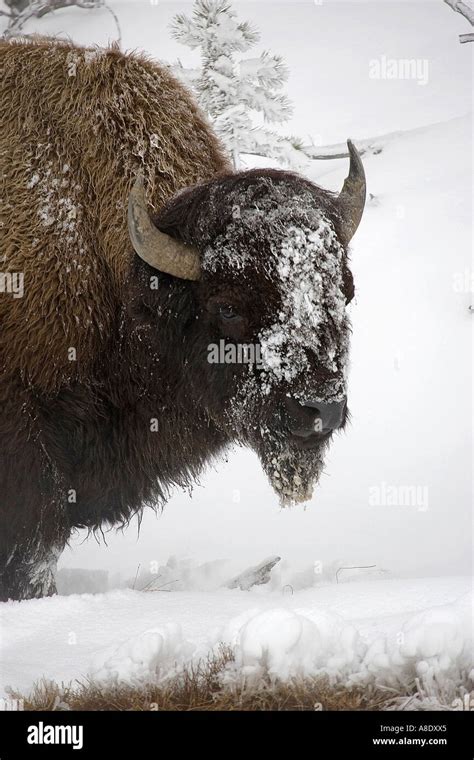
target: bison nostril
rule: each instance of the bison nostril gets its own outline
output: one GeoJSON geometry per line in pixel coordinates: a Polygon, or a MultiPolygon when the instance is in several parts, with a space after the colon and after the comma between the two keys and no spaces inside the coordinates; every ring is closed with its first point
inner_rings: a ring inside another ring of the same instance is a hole
{"type": "Polygon", "coordinates": [[[300,402],[288,397],[286,406],[290,416],[290,429],[300,435],[309,434],[315,432],[330,432],[340,427],[343,423],[346,411],[347,403],[346,398],[339,402],[326,402],[307,400],[300,402]]]}
{"type": "Polygon", "coordinates": [[[343,423],[348,401],[344,398],[341,402],[329,402],[331,403],[316,401],[304,401],[303,405],[312,409],[316,412],[320,420],[323,429],[334,430],[340,427],[343,423]]]}
{"type": "Polygon", "coordinates": [[[287,398],[285,403],[286,411],[286,416],[288,427],[291,433],[301,437],[307,437],[322,432],[322,426],[318,416],[318,410],[309,407],[293,398],[287,398]]]}

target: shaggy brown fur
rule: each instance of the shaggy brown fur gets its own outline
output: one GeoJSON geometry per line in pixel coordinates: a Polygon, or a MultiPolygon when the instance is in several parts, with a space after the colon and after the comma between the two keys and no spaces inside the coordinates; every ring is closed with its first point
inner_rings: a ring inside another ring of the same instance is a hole
{"type": "Polygon", "coordinates": [[[190,95],[168,70],[141,55],[121,53],[118,49],[82,49],[71,43],[42,40],[0,42],[0,111],[2,118],[0,150],[2,186],[0,211],[3,233],[1,251],[7,266],[2,271],[25,272],[25,296],[18,299],[0,297],[0,355],[11,373],[18,372],[39,391],[54,392],[67,381],[85,379],[105,347],[115,303],[123,301],[125,280],[132,255],[126,224],[126,205],[131,185],[139,169],[145,173],[151,205],[158,209],[178,190],[230,169],[217,141],[190,95]],[[78,360],[70,361],[69,348],[74,347],[78,360]]]}

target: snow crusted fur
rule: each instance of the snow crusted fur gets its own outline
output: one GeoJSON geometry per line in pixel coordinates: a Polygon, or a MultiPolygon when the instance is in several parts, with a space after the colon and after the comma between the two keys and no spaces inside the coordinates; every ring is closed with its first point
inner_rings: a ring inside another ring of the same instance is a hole
{"type": "Polygon", "coordinates": [[[1,251],[8,273],[25,273],[25,290],[22,298],[0,298],[0,358],[8,356],[8,371],[20,373],[37,388],[52,393],[66,382],[87,377],[109,334],[114,302],[121,299],[132,253],[125,220],[128,194],[139,169],[145,174],[151,208],[159,209],[177,190],[209,178],[230,168],[217,140],[188,91],[167,70],[141,55],[123,53],[114,45],[108,49],[82,48],[72,43],[40,38],[22,41],[0,42],[0,110],[2,117],[0,152],[2,185],[1,200],[2,243],[1,251]],[[75,349],[77,361],[71,361],[70,347],[75,349]]]}

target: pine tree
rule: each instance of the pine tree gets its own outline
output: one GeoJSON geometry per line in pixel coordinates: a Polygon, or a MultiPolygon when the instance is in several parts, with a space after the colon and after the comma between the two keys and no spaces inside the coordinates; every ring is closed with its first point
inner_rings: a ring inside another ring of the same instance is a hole
{"type": "Polygon", "coordinates": [[[249,23],[239,21],[228,0],[196,0],[191,17],[178,13],[171,25],[172,36],[179,42],[193,49],[199,49],[201,54],[201,68],[197,70],[184,69],[180,64],[174,71],[195,91],[199,103],[208,115],[216,131],[231,155],[236,169],[240,162],[240,154],[245,153],[257,154],[276,159],[285,166],[295,166],[301,163],[302,156],[298,149],[298,141],[293,138],[285,138],[271,130],[267,125],[284,123],[291,117],[291,104],[281,90],[288,78],[288,71],[281,57],[265,51],[255,58],[242,58],[240,54],[245,53],[259,41],[259,34],[249,23]]]}

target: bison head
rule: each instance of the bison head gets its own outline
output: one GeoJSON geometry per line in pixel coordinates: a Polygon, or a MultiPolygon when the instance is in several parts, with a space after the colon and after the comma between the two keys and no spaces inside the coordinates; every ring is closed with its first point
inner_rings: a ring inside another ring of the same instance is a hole
{"type": "Polygon", "coordinates": [[[201,406],[226,438],[251,446],[258,454],[271,483],[283,504],[308,500],[323,467],[325,451],[334,432],[344,427],[347,417],[347,372],[350,325],[346,307],[355,293],[347,258],[347,246],[360,221],[365,201],[365,179],[361,159],[349,141],[350,171],[339,196],[328,192],[295,174],[274,170],[254,170],[221,176],[176,194],[154,220],[148,214],[142,180],[136,182],[129,199],[129,231],[135,251],[150,266],[169,276],[168,287],[184,290],[192,303],[175,350],[181,354],[189,400],[201,406]]]}

